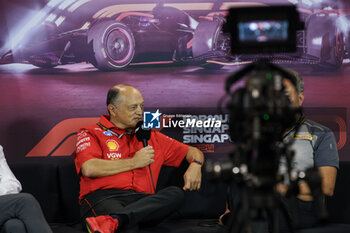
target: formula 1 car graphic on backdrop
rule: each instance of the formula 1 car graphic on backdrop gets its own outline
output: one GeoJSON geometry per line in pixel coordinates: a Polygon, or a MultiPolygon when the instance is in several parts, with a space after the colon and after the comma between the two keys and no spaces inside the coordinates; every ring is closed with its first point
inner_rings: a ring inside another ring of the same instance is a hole
{"type": "MultiPolygon", "coordinates": [[[[269,1],[250,2],[236,1],[215,1],[183,3],[176,2],[158,3],[141,1],[143,3],[131,4],[124,1],[98,0],[51,0],[23,29],[12,45],[12,49],[2,57],[2,63],[11,62],[28,62],[38,67],[51,68],[60,65],[82,62],[89,62],[100,70],[118,70],[132,64],[140,64],[147,62],[169,61],[175,63],[191,64],[200,65],[206,68],[218,68],[226,64],[233,64],[239,61],[245,61],[254,59],[254,57],[243,55],[234,56],[230,54],[230,37],[221,31],[228,8],[247,5],[266,6],[269,1]],[[25,31],[25,27],[36,21],[36,26],[29,31],[25,31]]],[[[345,35],[338,23],[338,19],[345,16],[347,11],[328,9],[322,10],[298,9],[306,25],[305,30],[298,32],[298,50],[296,54],[288,54],[274,55],[274,60],[286,60],[312,64],[327,69],[339,69],[346,54],[345,47],[345,35]]]]}

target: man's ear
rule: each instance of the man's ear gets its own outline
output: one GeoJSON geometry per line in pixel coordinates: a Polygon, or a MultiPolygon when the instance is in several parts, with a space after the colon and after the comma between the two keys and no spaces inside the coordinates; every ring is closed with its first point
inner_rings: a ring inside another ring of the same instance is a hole
{"type": "Polygon", "coordinates": [[[111,104],[110,103],[107,107],[108,110],[110,115],[115,116],[116,114],[115,115],[116,106],[115,106],[111,104]]]}
{"type": "Polygon", "coordinates": [[[304,93],[302,92],[298,95],[298,99],[299,107],[301,107],[303,103],[304,99],[304,93]]]}

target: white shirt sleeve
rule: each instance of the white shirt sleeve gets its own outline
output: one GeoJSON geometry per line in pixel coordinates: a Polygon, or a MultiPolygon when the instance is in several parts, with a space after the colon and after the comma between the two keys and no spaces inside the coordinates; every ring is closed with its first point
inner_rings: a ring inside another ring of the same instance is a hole
{"type": "Polygon", "coordinates": [[[10,169],[7,163],[3,150],[2,146],[0,144],[0,195],[13,194],[19,193],[22,189],[21,183],[18,181],[10,169]]]}

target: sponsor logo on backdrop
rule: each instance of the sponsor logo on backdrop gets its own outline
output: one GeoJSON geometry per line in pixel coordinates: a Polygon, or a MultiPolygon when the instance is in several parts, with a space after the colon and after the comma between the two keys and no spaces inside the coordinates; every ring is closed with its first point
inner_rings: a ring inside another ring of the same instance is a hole
{"type": "Polygon", "coordinates": [[[55,125],[26,155],[26,157],[36,157],[59,156],[72,156],[75,152],[75,150],[82,150],[89,146],[88,142],[80,142],[83,143],[77,146],[82,148],[76,148],[76,144],[81,140],[87,136],[87,130],[80,131],[78,130],[84,126],[96,124],[100,117],[92,117],[88,118],[72,118],[64,120],[55,125]],[[84,145],[84,143],[88,143],[84,145]]]}
{"type": "MultiPolygon", "coordinates": [[[[196,114],[196,109],[190,109],[187,111],[195,114],[165,114],[158,109],[157,111],[149,112],[147,118],[149,123],[153,123],[153,127],[160,125],[160,128],[155,128],[155,130],[161,130],[167,135],[182,142],[194,146],[207,153],[226,153],[231,149],[227,146],[231,146],[228,130],[229,126],[228,121],[230,117],[226,114],[196,114]]],[[[87,125],[92,125],[97,123],[100,117],[92,117],[90,118],[74,118],[63,120],[53,127],[26,155],[26,157],[68,156],[72,156],[76,150],[83,150],[90,146],[90,139],[85,129],[77,133],[79,129],[87,125]]],[[[347,140],[346,109],[332,109],[332,112],[328,109],[305,109],[311,111],[307,115],[311,119],[328,126],[334,133],[336,137],[338,150],[342,149],[346,144],[347,140]]],[[[122,155],[110,150],[109,159],[119,159],[122,155]]],[[[110,143],[108,147],[112,150],[116,150],[116,144],[110,143]]],[[[176,112],[176,109],[171,109],[171,112],[176,112]]],[[[214,112],[214,110],[206,111],[207,112],[214,112]]]]}

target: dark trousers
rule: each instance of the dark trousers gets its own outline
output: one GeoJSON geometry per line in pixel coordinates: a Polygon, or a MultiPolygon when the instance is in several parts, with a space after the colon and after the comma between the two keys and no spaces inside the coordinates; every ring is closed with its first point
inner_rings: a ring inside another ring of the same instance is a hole
{"type": "MultiPolygon", "coordinates": [[[[314,208],[314,202],[309,202],[303,201],[296,198],[288,198],[282,197],[276,201],[278,205],[279,215],[278,217],[279,233],[287,233],[292,232],[291,228],[295,226],[297,221],[300,229],[308,228],[316,226],[317,224],[316,212],[314,208]]],[[[231,212],[235,213],[235,216],[228,216],[222,221],[226,220],[225,225],[232,223],[233,225],[233,229],[237,229],[234,227],[241,222],[240,221],[245,219],[242,215],[242,189],[235,184],[232,184],[228,190],[228,205],[231,212]],[[229,222],[230,219],[233,222],[229,222]]],[[[252,226],[254,232],[272,233],[273,231],[274,220],[273,219],[273,209],[263,208],[262,207],[263,213],[261,217],[267,220],[252,221],[250,222],[252,226]]],[[[257,208],[255,207],[249,201],[250,213],[249,217],[255,216],[257,208]]],[[[257,194],[253,192],[249,194],[251,198],[257,194]]],[[[234,231],[228,231],[233,233],[234,231]]]]}
{"type": "Polygon", "coordinates": [[[184,193],[180,188],[173,186],[172,187],[168,187],[159,191],[155,194],[151,194],[139,193],[132,190],[119,190],[113,189],[99,190],[87,195],[82,201],[80,210],[82,219],[90,216],[109,215],[125,215],[128,219],[128,227],[136,226],[140,224],[145,225],[157,223],[173,213],[181,206],[184,198],[184,193]]]}
{"type": "Polygon", "coordinates": [[[40,206],[36,199],[32,195],[25,193],[21,193],[17,194],[12,194],[0,196],[0,223],[1,233],[52,233],[50,228],[45,219],[40,206]]]}
{"type": "MultiPolygon", "coordinates": [[[[286,233],[291,232],[290,225],[295,226],[298,220],[298,228],[302,229],[307,228],[313,227],[317,225],[317,221],[316,214],[314,209],[313,202],[308,201],[303,201],[299,199],[286,198],[282,198],[281,203],[282,201],[282,207],[285,211],[280,210],[279,225],[280,233],[286,233]]],[[[271,233],[271,227],[270,230],[271,233]]]]}

